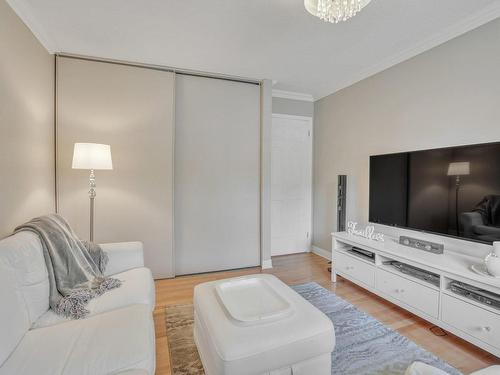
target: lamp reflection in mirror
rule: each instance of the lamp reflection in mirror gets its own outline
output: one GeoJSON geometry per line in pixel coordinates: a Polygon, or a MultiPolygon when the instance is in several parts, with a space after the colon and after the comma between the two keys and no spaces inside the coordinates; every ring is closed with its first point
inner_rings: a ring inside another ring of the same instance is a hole
{"type": "Polygon", "coordinates": [[[457,235],[461,235],[460,234],[458,215],[458,204],[460,184],[460,176],[469,175],[470,173],[470,162],[453,162],[449,164],[448,169],[447,176],[456,176],[455,201],[455,220],[457,235]]]}
{"type": "Polygon", "coordinates": [[[95,183],[95,177],[94,170],[113,170],[110,145],[91,143],[75,143],[72,164],[72,169],[83,169],[90,170],[89,182],[90,190],[89,188],[90,210],[90,226],[89,230],[90,234],[90,242],[93,242],[94,238],[94,201],[96,196],[95,183]]]}

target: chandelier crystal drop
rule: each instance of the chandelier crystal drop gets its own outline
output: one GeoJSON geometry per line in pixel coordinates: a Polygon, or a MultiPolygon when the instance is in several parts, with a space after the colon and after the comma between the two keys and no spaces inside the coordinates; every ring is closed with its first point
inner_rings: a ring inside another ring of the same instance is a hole
{"type": "Polygon", "coordinates": [[[372,0],[304,0],[304,5],[308,12],[321,19],[327,22],[336,23],[347,20],[353,17],[367,5],[372,0]]]}

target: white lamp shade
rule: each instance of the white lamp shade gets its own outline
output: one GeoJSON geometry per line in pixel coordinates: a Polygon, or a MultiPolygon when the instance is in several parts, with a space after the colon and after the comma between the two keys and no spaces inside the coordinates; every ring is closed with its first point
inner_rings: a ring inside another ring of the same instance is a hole
{"type": "Polygon", "coordinates": [[[470,173],[470,162],[453,162],[449,164],[447,176],[454,176],[469,175],[470,173]]]}
{"type": "Polygon", "coordinates": [[[110,145],[90,143],[75,143],[73,156],[72,167],[74,169],[80,169],[109,170],[113,169],[112,162],[110,145]]]}

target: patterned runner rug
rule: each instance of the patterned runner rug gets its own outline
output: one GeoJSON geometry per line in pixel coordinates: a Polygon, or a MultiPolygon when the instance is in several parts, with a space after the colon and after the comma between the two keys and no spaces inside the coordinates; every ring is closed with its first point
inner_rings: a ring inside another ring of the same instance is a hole
{"type": "MultiPolygon", "coordinates": [[[[416,360],[430,364],[443,370],[452,375],[461,375],[461,373],[408,339],[334,294],[314,282],[292,287],[300,294],[329,317],[335,325],[336,346],[332,356],[332,375],[403,375],[407,367],[416,360]]],[[[166,321],[168,344],[170,349],[171,367],[174,375],[205,375],[193,338],[193,305],[182,305],[166,307],[166,321]]]]}

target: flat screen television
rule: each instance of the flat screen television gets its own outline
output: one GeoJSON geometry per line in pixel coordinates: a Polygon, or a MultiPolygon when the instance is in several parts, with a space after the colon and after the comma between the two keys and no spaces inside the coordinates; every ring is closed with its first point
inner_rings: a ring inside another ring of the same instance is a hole
{"type": "Polygon", "coordinates": [[[417,230],[491,244],[494,241],[500,241],[500,143],[493,143],[370,156],[369,222],[417,230]]]}

